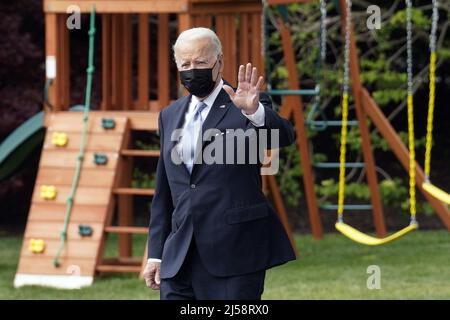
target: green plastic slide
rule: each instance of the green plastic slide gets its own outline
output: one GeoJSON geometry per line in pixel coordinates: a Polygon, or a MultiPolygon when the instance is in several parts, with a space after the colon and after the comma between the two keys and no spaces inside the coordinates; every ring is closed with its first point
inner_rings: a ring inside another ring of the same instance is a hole
{"type": "Polygon", "coordinates": [[[0,181],[1,181],[7,178],[17,171],[23,164],[31,153],[35,150],[35,148],[41,145],[45,137],[44,116],[44,112],[42,111],[30,118],[12,132],[0,145],[0,181]]]}
{"type": "MultiPolygon", "coordinates": [[[[44,112],[41,111],[30,118],[12,132],[4,141],[0,143],[0,182],[13,174],[22,166],[29,155],[33,152],[36,147],[40,146],[45,138],[44,116],[44,112]]],[[[69,108],[69,111],[76,112],[83,112],[84,108],[84,105],[75,105],[69,108]]]]}

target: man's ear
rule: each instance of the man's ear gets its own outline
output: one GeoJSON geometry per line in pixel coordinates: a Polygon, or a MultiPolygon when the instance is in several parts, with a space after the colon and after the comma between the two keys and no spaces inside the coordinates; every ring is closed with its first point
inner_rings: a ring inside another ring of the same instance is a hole
{"type": "Polygon", "coordinates": [[[219,57],[219,71],[222,75],[223,73],[224,66],[223,59],[223,54],[220,54],[219,57]]]}

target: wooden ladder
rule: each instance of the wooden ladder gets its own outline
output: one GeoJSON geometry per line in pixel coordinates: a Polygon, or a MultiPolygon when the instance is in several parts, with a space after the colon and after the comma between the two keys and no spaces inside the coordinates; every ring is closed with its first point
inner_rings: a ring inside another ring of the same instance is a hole
{"type": "MultiPolygon", "coordinates": [[[[109,234],[118,234],[118,256],[114,258],[100,258],[96,266],[96,272],[103,272],[124,273],[128,272],[141,274],[146,264],[147,256],[147,243],[142,257],[133,257],[133,250],[132,235],[137,234],[148,234],[148,227],[133,226],[133,198],[137,196],[151,197],[155,194],[155,190],[151,188],[135,188],[131,187],[133,172],[135,158],[158,158],[160,154],[160,150],[150,150],[134,149],[133,144],[132,129],[130,126],[125,133],[122,147],[119,152],[119,157],[117,169],[117,178],[113,189],[112,194],[117,204],[117,223],[113,226],[113,213],[108,218],[107,224],[104,229],[103,251],[109,234]]],[[[145,131],[155,133],[159,128],[146,125],[145,129],[141,128],[140,131],[145,131]]]]}
{"type": "Polygon", "coordinates": [[[46,124],[47,130],[38,170],[16,276],[14,283],[16,287],[27,285],[40,285],[64,288],[78,288],[92,284],[105,240],[104,232],[114,209],[114,197],[115,187],[120,177],[118,173],[121,166],[121,151],[127,141],[129,133],[129,121],[127,117],[111,113],[91,112],[89,116],[85,150],[79,179],[70,214],[66,241],[59,257],[59,267],[54,267],[54,259],[60,245],[61,233],[66,215],[66,205],[74,176],[83,130],[83,114],[79,112],[57,112],[46,115],[46,124]],[[105,129],[102,124],[105,118],[113,118],[115,125],[113,129],[105,129]],[[45,188],[53,189],[53,191],[42,195],[45,188]],[[98,157],[103,158],[103,163],[94,160],[98,157]],[[55,145],[55,136],[59,142],[55,145]],[[88,229],[88,234],[81,232],[88,229]]]}

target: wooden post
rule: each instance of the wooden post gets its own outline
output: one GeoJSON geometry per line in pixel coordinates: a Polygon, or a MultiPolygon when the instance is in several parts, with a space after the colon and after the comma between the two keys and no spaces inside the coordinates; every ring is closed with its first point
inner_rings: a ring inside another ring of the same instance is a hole
{"type": "MultiPolygon", "coordinates": [[[[59,49],[58,51],[59,43],[58,45],[57,15],[53,13],[45,13],[45,31],[46,53],[46,57],[54,56],[56,60],[56,65],[58,65],[58,61],[60,58],[58,55],[59,49]]],[[[58,70],[56,70],[56,77],[49,88],[48,95],[48,100],[50,104],[54,107],[54,111],[60,111],[60,102],[59,97],[60,87],[60,80],[58,77],[58,70]]]]}
{"type": "Polygon", "coordinates": [[[226,69],[229,70],[230,74],[228,80],[232,86],[237,87],[237,71],[238,73],[237,64],[237,31],[235,19],[235,14],[229,14],[224,16],[224,22],[227,32],[227,42],[226,42],[228,58],[227,59],[226,69]]]}
{"type": "Polygon", "coordinates": [[[194,16],[193,17],[193,22],[194,20],[193,26],[198,27],[202,27],[211,28],[212,26],[212,16],[210,15],[196,15],[194,16]]]}
{"type": "Polygon", "coordinates": [[[281,195],[274,175],[268,175],[267,178],[270,188],[271,193],[276,209],[278,215],[283,225],[296,255],[297,255],[297,251],[295,243],[295,240],[293,236],[293,232],[289,222],[287,213],[284,205],[283,200],[281,195]]]}
{"type": "Polygon", "coordinates": [[[158,17],[158,48],[157,46],[158,56],[158,95],[159,109],[161,109],[168,105],[170,101],[170,74],[169,61],[171,57],[169,49],[169,14],[160,14],[158,17]]]}
{"type": "Polygon", "coordinates": [[[239,64],[245,65],[245,64],[249,62],[250,57],[249,48],[250,41],[248,23],[248,14],[244,13],[240,13],[239,35],[239,64]]]}
{"type": "Polygon", "coordinates": [[[179,33],[192,27],[193,23],[193,17],[189,14],[184,13],[178,15],[178,33],[179,33]]]}
{"type": "Polygon", "coordinates": [[[138,48],[138,109],[148,110],[149,106],[149,58],[150,60],[149,51],[149,25],[148,14],[139,14],[139,32],[138,39],[139,37],[138,48]]]}
{"type": "Polygon", "coordinates": [[[131,90],[132,80],[132,27],[131,14],[122,14],[123,26],[123,40],[121,49],[123,53],[122,67],[123,69],[122,83],[123,97],[121,110],[129,110],[131,106],[132,102],[132,94],[131,90]]]}
{"type": "Polygon", "coordinates": [[[111,109],[111,14],[103,14],[102,17],[102,97],[101,110],[105,111],[111,109]]]}
{"type": "Polygon", "coordinates": [[[257,12],[251,14],[251,20],[252,36],[251,40],[252,48],[252,65],[256,66],[260,71],[264,72],[265,69],[263,65],[262,55],[261,36],[261,14],[257,12]]]}
{"type": "MultiPolygon", "coordinates": [[[[133,226],[133,195],[118,195],[118,226],[133,226]]],[[[132,181],[133,169],[133,157],[127,157],[122,159],[121,168],[118,169],[120,173],[119,180],[119,186],[130,186],[132,181]]],[[[119,258],[132,257],[132,234],[119,234],[119,258]]],[[[124,145],[130,147],[131,143],[131,133],[128,129],[124,137],[124,145]]]]}
{"type": "MultiPolygon", "coordinates": [[[[293,113],[297,137],[297,142],[301,160],[300,164],[302,168],[304,185],[312,233],[314,238],[318,239],[322,238],[323,233],[322,226],[319,214],[314,186],[314,179],[313,179],[311,162],[309,155],[307,136],[305,128],[302,100],[300,96],[287,96],[283,103],[286,114],[293,113]],[[290,105],[290,110],[286,108],[290,105]]],[[[280,18],[278,21],[281,29],[282,43],[286,65],[289,72],[288,77],[289,89],[296,90],[300,89],[300,84],[297,73],[291,37],[289,30],[280,18]]]]}
{"type": "Polygon", "coordinates": [[[66,19],[67,15],[63,14],[59,14],[57,17],[57,34],[59,47],[58,51],[59,51],[57,63],[57,73],[60,80],[60,105],[62,110],[68,110],[70,102],[70,56],[69,35],[69,31],[66,25],[66,19]]]}
{"type": "Polygon", "coordinates": [[[123,76],[121,62],[122,64],[122,29],[122,20],[120,14],[113,14],[112,17],[111,36],[112,34],[112,52],[111,56],[112,60],[111,79],[112,84],[111,88],[112,88],[111,96],[112,108],[116,110],[122,110],[122,97],[121,80],[123,76]]]}
{"type": "MultiPolygon", "coordinates": [[[[361,103],[361,91],[362,87],[360,77],[360,73],[353,28],[351,23],[350,30],[350,72],[352,89],[354,97],[356,114],[358,122],[362,143],[362,147],[363,155],[366,166],[366,174],[370,191],[374,222],[377,234],[380,238],[386,236],[386,231],[380,194],[379,193],[375,162],[373,157],[369,131],[366,122],[367,118],[361,103]]],[[[342,27],[344,31],[346,28],[346,0],[340,0],[342,27]]]]}

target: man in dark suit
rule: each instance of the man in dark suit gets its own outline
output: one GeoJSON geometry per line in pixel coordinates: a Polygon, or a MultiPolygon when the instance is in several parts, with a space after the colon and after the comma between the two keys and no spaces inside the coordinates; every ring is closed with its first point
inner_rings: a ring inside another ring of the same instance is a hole
{"type": "MultiPolygon", "coordinates": [[[[246,154],[244,163],[223,161],[217,157],[236,160],[240,152],[255,152],[248,144],[257,141],[259,153],[262,133],[275,133],[280,147],[292,144],[295,139],[292,125],[272,110],[272,105],[267,95],[260,94],[264,79],[257,76],[257,70],[249,63],[245,66],[241,65],[238,74],[238,87],[235,91],[221,79],[224,67],[221,43],[213,31],[206,28],[195,28],[181,32],[174,46],[174,54],[182,83],[191,94],[179,99],[160,112],[159,123],[161,150],[156,176],[156,191],[152,202],[149,232],[148,261],[144,274],[147,286],[160,291],[160,299],[260,299],[264,288],[265,270],[295,259],[295,255],[284,229],[261,189],[261,161],[255,162],[248,161],[252,154],[246,154]],[[201,161],[202,154],[215,143],[215,161],[201,161]],[[222,146],[236,140],[235,132],[245,132],[245,139],[229,150],[222,146]]],[[[271,139],[267,145],[275,145],[271,139]]]]}

